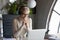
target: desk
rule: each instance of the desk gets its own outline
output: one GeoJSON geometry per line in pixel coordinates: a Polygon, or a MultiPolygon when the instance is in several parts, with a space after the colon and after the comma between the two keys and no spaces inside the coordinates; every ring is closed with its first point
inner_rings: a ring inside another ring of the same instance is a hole
{"type": "Polygon", "coordinates": [[[49,37],[49,39],[47,40],[60,40],[60,38],[49,37]]]}
{"type": "Polygon", "coordinates": [[[11,38],[3,38],[3,40],[15,40],[17,39],[11,38]]]}

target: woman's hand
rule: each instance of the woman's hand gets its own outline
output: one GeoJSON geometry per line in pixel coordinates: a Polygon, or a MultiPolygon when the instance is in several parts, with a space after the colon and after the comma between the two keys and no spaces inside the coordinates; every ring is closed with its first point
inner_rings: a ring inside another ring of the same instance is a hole
{"type": "Polygon", "coordinates": [[[28,20],[24,20],[24,24],[26,27],[27,29],[28,27],[28,23],[29,25],[28,20]]]}

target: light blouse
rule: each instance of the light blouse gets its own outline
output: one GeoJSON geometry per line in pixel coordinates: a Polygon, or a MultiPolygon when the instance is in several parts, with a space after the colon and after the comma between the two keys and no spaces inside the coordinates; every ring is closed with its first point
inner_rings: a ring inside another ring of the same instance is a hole
{"type": "Polygon", "coordinates": [[[25,35],[26,32],[30,30],[32,30],[32,20],[33,19],[29,18],[29,22],[28,27],[27,29],[24,25],[23,27],[23,23],[22,20],[18,20],[16,17],[13,21],[13,36],[16,37],[22,36],[25,35]]]}

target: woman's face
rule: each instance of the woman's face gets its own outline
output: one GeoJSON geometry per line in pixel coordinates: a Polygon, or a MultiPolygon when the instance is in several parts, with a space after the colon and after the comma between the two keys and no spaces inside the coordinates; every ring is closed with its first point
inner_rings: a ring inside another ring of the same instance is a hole
{"type": "Polygon", "coordinates": [[[29,8],[27,7],[23,7],[21,10],[23,16],[28,16],[30,12],[29,8]]]}

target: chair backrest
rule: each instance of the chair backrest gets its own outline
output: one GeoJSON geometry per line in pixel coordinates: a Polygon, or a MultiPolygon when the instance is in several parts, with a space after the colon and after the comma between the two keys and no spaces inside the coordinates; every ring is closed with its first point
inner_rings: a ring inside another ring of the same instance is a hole
{"type": "Polygon", "coordinates": [[[13,18],[17,17],[19,15],[4,15],[2,16],[3,18],[3,37],[7,38],[11,38],[13,33],[12,30],[12,24],[13,18]]]}

